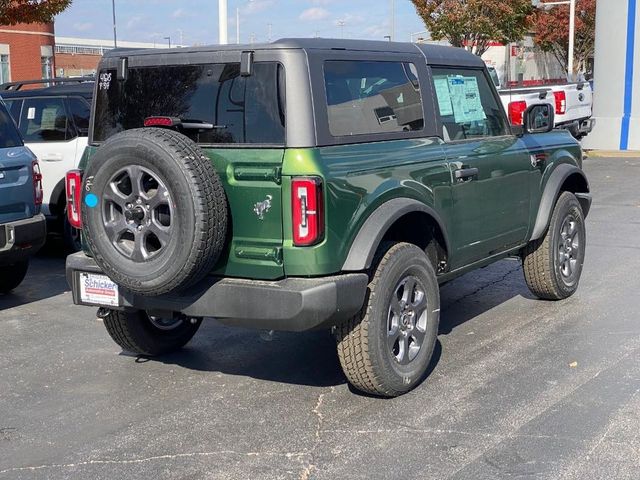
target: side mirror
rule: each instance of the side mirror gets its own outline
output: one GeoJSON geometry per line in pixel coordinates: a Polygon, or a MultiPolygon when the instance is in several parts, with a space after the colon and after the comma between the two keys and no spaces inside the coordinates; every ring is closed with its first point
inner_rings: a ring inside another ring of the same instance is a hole
{"type": "Polygon", "coordinates": [[[554,108],[551,104],[535,104],[528,107],[523,116],[524,127],[524,131],[529,134],[546,133],[554,129],[554,108]]]}

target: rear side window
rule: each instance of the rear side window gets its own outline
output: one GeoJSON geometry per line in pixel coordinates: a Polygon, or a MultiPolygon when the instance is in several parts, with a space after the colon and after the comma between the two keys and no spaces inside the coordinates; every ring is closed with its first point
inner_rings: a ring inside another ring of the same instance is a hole
{"type": "Polygon", "coordinates": [[[411,63],[372,61],[326,61],[324,65],[325,86],[327,99],[329,128],[334,137],[422,130],[424,126],[424,117],[419,83],[415,66],[411,63]]]}
{"type": "Polygon", "coordinates": [[[73,134],[69,129],[68,119],[63,99],[58,97],[46,98],[35,98],[25,99],[22,108],[19,125],[21,134],[26,142],[64,141],[72,138],[73,134]]]}
{"type": "Polygon", "coordinates": [[[0,148],[9,148],[23,145],[22,141],[12,118],[1,101],[0,102],[0,148]]]}
{"type": "Polygon", "coordinates": [[[68,100],[70,115],[80,136],[84,137],[88,136],[90,115],[90,107],[86,101],[80,98],[74,97],[70,97],[68,100]]]}
{"type": "Polygon", "coordinates": [[[482,70],[447,69],[443,68],[432,68],[432,75],[438,104],[439,116],[443,129],[443,137],[445,141],[451,141],[507,135],[509,132],[502,106],[498,103],[491,86],[482,70]]]}
{"type": "Polygon", "coordinates": [[[207,144],[256,144],[283,145],[285,141],[285,122],[283,104],[284,85],[282,68],[278,63],[264,62],[255,62],[251,77],[240,76],[240,63],[129,68],[126,80],[117,80],[116,70],[101,70],[99,79],[93,137],[93,141],[102,141],[123,130],[143,127],[147,117],[162,116],[178,118],[185,123],[197,123],[210,124],[204,129],[186,129],[182,132],[197,142],[207,144]]]}

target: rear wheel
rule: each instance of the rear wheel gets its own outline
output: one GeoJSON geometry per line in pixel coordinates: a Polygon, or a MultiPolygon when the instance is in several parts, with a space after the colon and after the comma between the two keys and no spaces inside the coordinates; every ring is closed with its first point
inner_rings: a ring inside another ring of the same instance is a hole
{"type": "Polygon", "coordinates": [[[124,311],[110,310],[103,317],[104,324],[111,338],[124,350],[137,354],[152,356],[164,354],[178,350],[188,343],[200,326],[202,319],[191,319],[179,314],[175,314],[171,317],[162,317],[150,315],[143,311],[137,310],[130,310],[124,311]]]}
{"type": "Polygon", "coordinates": [[[581,206],[575,195],[569,192],[562,192],[555,206],[548,230],[542,238],[531,242],[524,250],[522,254],[523,269],[526,282],[531,292],[539,298],[549,300],[558,300],[567,298],[575,293],[578,287],[585,257],[586,235],[584,216],[581,206]]]}
{"type": "Polygon", "coordinates": [[[28,270],[28,261],[27,260],[10,265],[0,267],[0,293],[7,293],[19,286],[24,279],[28,270]]]}
{"type": "Polygon", "coordinates": [[[405,393],[417,386],[426,374],[436,341],[439,319],[439,289],[434,269],[425,252],[414,245],[398,242],[383,252],[375,268],[368,290],[368,294],[364,307],[360,313],[337,328],[338,353],[343,370],[349,382],[356,388],[370,394],[392,397],[405,393]]]}

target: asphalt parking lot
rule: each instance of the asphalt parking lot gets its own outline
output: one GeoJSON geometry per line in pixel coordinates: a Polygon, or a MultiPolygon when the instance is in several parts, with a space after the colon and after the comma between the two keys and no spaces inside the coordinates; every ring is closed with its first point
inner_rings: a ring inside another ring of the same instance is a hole
{"type": "Polygon", "coordinates": [[[26,282],[11,295],[0,296],[0,479],[100,479],[301,478],[485,479],[508,478],[559,479],[640,479],[640,274],[640,159],[599,159],[584,162],[594,195],[594,205],[588,221],[588,252],[579,294],[561,303],[537,301],[529,294],[517,260],[506,260],[458,279],[442,288],[442,323],[430,377],[412,393],[390,401],[352,393],[343,377],[329,333],[273,334],[227,328],[208,321],[183,352],[152,360],[125,355],[110,339],[92,308],[74,307],[63,275],[64,258],[50,248],[34,261],[26,282]]]}

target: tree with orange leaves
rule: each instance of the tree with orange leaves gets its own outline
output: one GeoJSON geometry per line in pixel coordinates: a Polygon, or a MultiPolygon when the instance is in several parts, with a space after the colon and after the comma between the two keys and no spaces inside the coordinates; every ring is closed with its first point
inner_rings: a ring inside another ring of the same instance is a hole
{"type": "Polygon", "coordinates": [[[48,23],[52,21],[55,16],[65,10],[71,4],[71,0],[0,0],[0,25],[14,25],[20,23],[48,23]]]}
{"type": "MultiPolygon", "coordinates": [[[[549,8],[542,7],[534,14],[532,27],[536,33],[535,40],[540,49],[547,52],[551,52],[566,70],[568,66],[569,20],[569,5],[562,5],[549,8]]],[[[580,72],[585,72],[588,59],[594,55],[595,43],[595,26],[596,0],[577,0],[576,6],[574,64],[574,75],[580,72]]]]}
{"type": "Polygon", "coordinates": [[[533,9],[531,0],[412,0],[418,14],[424,21],[431,35],[434,40],[446,39],[454,46],[464,48],[480,56],[489,48],[492,42],[498,42],[505,44],[522,40],[529,30],[529,22],[533,9]]]}

